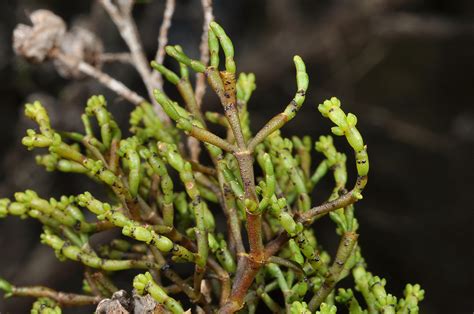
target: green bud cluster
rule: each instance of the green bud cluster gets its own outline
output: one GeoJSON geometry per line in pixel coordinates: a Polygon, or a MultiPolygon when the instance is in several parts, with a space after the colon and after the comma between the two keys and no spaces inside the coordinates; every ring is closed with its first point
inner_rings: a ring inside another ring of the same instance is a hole
{"type": "Polygon", "coordinates": [[[293,314],[311,314],[306,303],[307,302],[302,302],[296,301],[291,304],[290,313],[293,314]]]}
{"type": "Polygon", "coordinates": [[[33,304],[31,311],[31,314],[60,314],[63,312],[62,311],[58,304],[54,300],[47,298],[38,298],[33,304]]]}
{"type": "Polygon", "coordinates": [[[330,100],[326,100],[318,106],[318,109],[324,117],[329,118],[336,126],[331,128],[331,131],[338,136],[345,136],[349,144],[353,149],[355,153],[357,172],[359,177],[364,179],[358,181],[354,190],[353,195],[360,200],[362,197],[361,190],[365,187],[366,181],[365,177],[367,176],[369,169],[369,163],[367,151],[367,146],[364,144],[362,136],[356,127],[357,122],[357,118],[354,114],[350,113],[346,115],[342,109],[340,100],[333,96],[330,100]]]}
{"type": "Polygon", "coordinates": [[[140,295],[148,293],[159,303],[165,305],[166,308],[173,313],[178,314],[185,312],[179,302],[172,298],[168,296],[164,290],[154,281],[150,273],[146,272],[145,274],[140,274],[135,277],[133,281],[133,286],[140,295]]]}
{"type": "Polygon", "coordinates": [[[386,291],[386,280],[377,276],[373,276],[371,273],[366,271],[364,265],[359,265],[352,270],[356,285],[356,290],[360,291],[364,298],[368,306],[369,313],[395,313],[399,314],[406,313],[419,313],[418,303],[424,299],[424,292],[418,284],[412,285],[407,283],[404,293],[404,298],[400,298],[397,302],[397,298],[386,291]]]}
{"type": "Polygon", "coordinates": [[[35,158],[46,170],[82,174],[105,186],[109,193],[101,199],[99,191],[82,191],[72,196],[44,199],[32,190],[15,193],[13,198],[0,198],[0,218],[11,216],[37,219],[43,226],[41,242],[52,248],[60,260],[73,260],[86,266],[83,290],[86,295],[64,295],[42,287],[15,287],[0,278],[0,288],[7,295],[24,295],[37,297],[31,313],[61,313],[58,304],[77,305],[95,303],[115,293],[114,273],[124,270],[143,269],[147,273],[136,275],[132,285],[139,295],[148,294],[168,312],[183,313],[184,309],[178,299],[187,296],[190,302],[207,312],[232,313],[242,309],[245,313],[254,313],[265,307],[276,313],[336,313],[337,307],[347,307],[350,313],[418,313],[424,292],[418,284],[406,286],[403,298],[397,298],[387,291],[385,280],[367,271],[358,242],[358,225],[354,204],[362,198],[369,170],[367,147],[358,129],[356,115],[342,111],[340,100],[334,97],[317,106],[320,113],[336,125],[330,130],[337,136],[344,136],[355,153],[357,179],[353,189],[348,191],[347,156],[338,151],[331,136],[320,136],[316,142],[310,136],[286,138],[281,131],[282,127],[295,117],[305,100],[309,82],[306,66],[300,55],[293,58],[296,71],[296,93],[283,111],[272,118],[258,132],[252,133],[248,108],[256,86],[254,73],[237,73],[233,43],[222,27],[211,21],[208,32],[209,64],[189,58],[179,45],[167,46],[165,52],[179,64],[177,73],[154,61],[150,66],[176,88],[180,96],[179,100],[172,99],[162,90],[153,90],[154,99],[174,123],[162,122],[151,103],[142,102],[130,113],[129,132],[123,132],[108,109],[105,98],[100,95],[89,98],[81,117],[84,131],[63,132],[53,129],[46,109],[38,102],[26,105],[24,114],[37,124],[37,130],[27,130],[22,142],[29,150],[47,151],[35,158]],[[222,104],[223,112],[203,112],[190,79],[190,69],[203,75],[222,104]],[[324,249],[312,224],[327,215],[335,224],[340,243],[333,257],[324,249]],[[313,197],[327,173],[332,173],[333,188],[325,203],[315,206],[313,197]],[[90,244],[92,235],[111,229],[116,230],[116,237],[97,248],[90,244]],[[339,282],[350,275],[354,278],[355,287],[337,290],[339,282]],[[224,130],[223,137],[216,135],[206,123],[213,123],[224,130]],[[219,70],[221,52],[224,57],[224,70],[219,70]],[[190,264],[194,269],[193,273],[186,269],[190,264]]]}
{"type": "Polygon", "coordinates": [[[334,305],[330,305],[326,303],[322,303],[319,311],[316,311],[316,314],[336,314],[337,310],[336,306],[334,305]]]}

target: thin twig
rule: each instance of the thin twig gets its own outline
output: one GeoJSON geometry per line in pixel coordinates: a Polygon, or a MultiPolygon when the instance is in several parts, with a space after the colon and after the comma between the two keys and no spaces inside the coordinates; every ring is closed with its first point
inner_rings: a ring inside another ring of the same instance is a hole
{"type": "Polygon", "coordinates": [[[190,153],[190,157],[192,161],[197,162],[199,161],[199,157],[201,150],[200,141],[193,137],[188,137],[187,140],[187,145],[189,149],[190,153]]]}
{"type": "Polygon", "coordinates": [[[55,50],[55,51],[51,53],[51,56],[56,59],[68,66],[72,67],[76,66],[79,71],[93,78],[94,78],[102,84],[118,94],[132,103],[136,105],[139,105],[146,101],[144,98],[128,88],[121,82],[113,78],[107,74],[87,63],[71,55],[67,55],[60,52],[59,50],[55,50]]]}
{"type": "Polygon", "coordinates": [[[106,63],[117,62],[128,64],[132,64],[132,59],[130,53],[124,52],[122,53],[104,53],[99,56],[99,58],[102,63],[106,63]]]}
{"type": "Polygon", "coordinates": [[[46,297],[54,300],[63,305],[78,306],[82,305],[97,304],[102,300],[102,296],[92,296],[76,294],[60,292],[46,287],[40,286],[31,286],[27,287],[14,287],[12,290],[12,296],[25,296],[38,298],[42,297],[46,297]]]}
{"type": "Polygon", "coordinates": [[[208,167],[197,162],[190,160],[190,162],[192,166],[193,171],[206,175],[213,177],[217,176],[217,172],[214,168],[208,167]]]}
{"type": "Polygon", "coordinates": [[[301,274],[303,273],[303,271],[300,266],[296,263],[287,259],[277,256],[272,256],[268,258],[268,262],[280,265],[281,266],[283,266],[295,271],[301,274]]]}
{"type": "Polygon", "coordinates": [[[174,271],[170,268],[162,254],[158,249],[154,247],[150,247],[150,251],[158,264],[161,266],[159,268],[168,279],[179,287],[179,289],[183,292],[192,300],[199,303],[206,304],[206,300],[201,297],[198,298],[195,290],[189,285],[174,271]]]}
{"type": "MultiPolygon", "coordinates": [[[[231,290],[231,283],[229,274],[216,260],[209,256],[206,261],[208,267],[216,274],[218,279],[221,283],[221,289],[220,304],[223,305],[228,298],[231,290]]],[[[194,252],[198,249],[195,243],[191,241],[185,236],[175,229],[173,229],[168,235],[172,241],[176,242],[180,242],[184,247],[194,252]]]]}
{"type": "MultiPolygon", "coordinates": [[[[305,212],[300,214],[298,221],[307,225],[310,224],[315,217],[326,214],[330,212],[339,208],[343,208],[348,206],[354,203],[359,200],[354,196],[354,191],[350,191],[334,200],[312,208],[305,212]]],[[[359,177],[357,181],[365,180],[367,179],[363,177],[359,177]]]]}
{"type": "Polygon", "coordinates": [[[133,62],[146,85],[150,80],[150,74],[151,72],[146,59],[141,43],[139,39],[136,25],[131,15],[131,11],[132,7],[122,10],[118,7],[110,0],[100,0],[100,2],[118,28],[120,34],[126,43],[130,50],[133,62]]]}
{"type": "MultiPolygon", "coordinates": [[[[201,0],[204,15],[203,28],[201,37],[200,50],[200,62],[206,65],[209,60],[208,37],[208,31],[209,25],[214,19],[213,13],[212,0],[201,0]]],[[[202,103],[206,88],[206,81],[204,73],[196,73],[195,97],[199,109],[202,103]]]]}
{"type": "Polygon", "coordinates": [[[147,89],[150,98],[154,105],[155,112],[156,112],[160,119],[166,123],[170,122],[169,117],[164,112],[162,108],[156,102],[153,96],[154,85],[151,76],[151,71],[141,43],[136,24],[131,13],[133,6],[133,1],[129,1],[129,3],[123,4],[118,7],[110,0],[100,0],[100,2],[111,18],[116,25],[121,36],[129,48],[133,64],[141,77],[147,89]]]}
{"type": "MultiPolygon", "coordinates": [[[[171,25],[171,20],[174,13],[175,7],[175,0],[166,0],[165,10],[164,10],[162,23],[160,29],[158,40],[158,48],[155,56],[155,60],[158,64],[162,64],[164,59],[165,53],[165,47],[168,42],[168,32],[171,25]]],[[[153,71],[152,76],[153,81],[155,82],[156,86],[161,91],[163,87],[163,81],[161,73],[158,71],[153,71]]]]}

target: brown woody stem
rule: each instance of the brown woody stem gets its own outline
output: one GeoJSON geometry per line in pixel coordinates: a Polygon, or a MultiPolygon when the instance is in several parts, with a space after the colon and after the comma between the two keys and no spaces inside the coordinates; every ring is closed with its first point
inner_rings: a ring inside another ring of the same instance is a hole
{"type": "MultiPolygon", "coordinates": [[[[273,240],[268,243],[265,247],[261,263],[257,263],[249,258],[244,259],[242,266],[239,263],[230,299],[219,311],[220,314],[234,313],[242,308],[245,296],[257,273],[261,266],[264,264],[283,247],[290,238],[286,232],[282,232],[273,240]]],[[[310,226],[314,218],[320,215],[328,213],[339,208],[342,208],[354,203],[359,200],[353,195],[352,191],[347,193],[334,200],[315,207],[306,212],[300,214],[298,221],[303,223],[310,226]]],[[[356,233],[350,233],[354,235],[356,241],[357,237],[356,233]]],[[[362,180],[366,180],[366,178],[357,178],[362,180]]],[[[341,259],[336,256],[336,261],[341,259]]],[[[352,250],[351,248],[349,255],[352,250]]]]}
{"type": "Polygon", "coordinates": [[[240,120],[236,103],[236,89],[235,74],[225,71],[219,72],[213,67],[208,67],[205,72],[209,83],[219,97],[224,110],[225,115],[228,121],[239,149],[244,150],[246,146],[240,123],[240,120]]]}
{"type": "Polygon", "coordinates": [[[46,287],[40,286],[32,286],[28,287],[14,287],[12,290],[12,296],[24,296],[38,298],[42,297],[46,297],[54,300],[62,305],[77,306],[93,304],[97,304],[101,301],[102,297],[98,296],[92,296],[60,292],[46,287]]]}

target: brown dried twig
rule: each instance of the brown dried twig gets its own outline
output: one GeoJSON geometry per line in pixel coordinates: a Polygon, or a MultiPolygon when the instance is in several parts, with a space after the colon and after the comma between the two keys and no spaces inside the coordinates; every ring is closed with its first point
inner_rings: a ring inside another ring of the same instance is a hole
{"type": "Polygon", "coordinates": [[[132,60],[134,66],[140,75],[147,89],[150,98],[154,104],[154,109],[162,121],[167,122],[171,121],[154,99],[153,95],[154,83],[151,75],[151,71],[145,54],[141,42],[138,32],[137,27],[132,15],[133,4],[133,0],[121,1],[115,4],[110,0],[100,0],[100,4],[102,5],[116,25],[120,34],[126,43],[130,50],[132,60]]]}
{"type": "MultiPolygon", "coordinates": [[[[209,25],[214,19],[213,11],[212,6],[212,0],[201,0],[201,2],[204,14],[203,29],[201,37],[200,50],[200,60],[202,64],[207,64],[209,60],[208,37],[208,29],[209,25]]],[[[198,108],[200,108],[202,103],[206,88],[206,81],[204,73],[196,73],[196,79],[195,96],[198,108]]]]}
{"type": "MultiPolygon", "coordinates": [[[[175,0],[166,0],[165,9],[163,14],[163,18],[162,23],[160,29],[158,40],[158,48],[155,56],[155,60],[158,64],[162,64],[164,59],[165,53],[165,47],[168,42],[168,32],[171,25],[171,20],[173,16],[175,8],[175,0]]],[[[162,74],[158,71],[154,71],[152,74],[152,78],[156,83],[156,88],[162,90],[163,84],[162,74]]]]}

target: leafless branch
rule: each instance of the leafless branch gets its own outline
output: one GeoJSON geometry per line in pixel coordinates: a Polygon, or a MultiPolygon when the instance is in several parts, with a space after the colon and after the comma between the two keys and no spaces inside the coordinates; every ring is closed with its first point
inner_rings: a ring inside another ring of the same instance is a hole
{"type": "Polygon", "coordinates": [[[103,53],[100,57],[100,61],[103,63],[119,62],[122,63],[128,63],[132,64],[132,59],[130,53],[103,53]]]}
{"type": "Polygon", "coordinates": [[[374,30],[376,34],[384,37],[405,36],[439,37],[451,36],[459,33],[465,31],[472,33],[474,32],[474,23],[464,23],[436,16],[402,13],[395,14],[390,14],[376,19],[376,26],[374,30]]]}
{"type": "MultiPolygon", "coordinates": [[[[208,41],[208,30],[210,22],[214,20],[212,4],[212,0],[201,0],[201,2],[204,14],[203,28],[201,37],[200,50],[200,60],[203,64],[207,64],[209,60],[208,41]]],[[[196,73],[196,78],[195,97],[199,109],[200,107],[205,93],[206,87],[206,81],[205,77],[203,73],[196,73]]]]}
{"type": "Polygon", "coordinates": [[[136,24],[132,16],[133,2],[132,0],[126,0],[118,2],[115,4],[110,0],[99,0],[102,5],[118,28],[120,34],[126,43],[130,50],[132,60],[135,67],[139,73],[147,89],[150,98],[154,104],[154,107],[156,112],[162,121],[170,122],[169,117],[164,112],[162,108],[155,102],[153,95],[153,81],[151,75],[151,71],[141,43],[136,24]]]}
{"type": "Polygon", "coordinates": [[[138,105],[146,101],[144,98],[128,88],[121,82],[113,78],[107,74],[87,63],[70,55],[66,55],[57,50],[52,53],[52,57],[55,58],[66,66],[68,67],[75,68],[80,72],[95,79],[105,86],[107,87],[132,103],[138,105]]]}
{"type": "Polygon", "coordinates": [[[192,137],[188,137],[187,141],[187,145],[189,149],[190,153],[191,160],[195,162],[198,162],[199,160],[199,155],[201,151],[201,149],[200,142],[196,139],[192,137]]]}
{"type": "MultiPolygon", "coordinates": [[[[175,0],[166,0],[165,10],[164,10],[162,23],[160,29],[158,40],[158,48],[156,53],[155,60],[158,64],[162,64],[164,59],[165,53],[165,47],[168,42],[168,32],[171,25],[171,20],[173,16],[175,8],[175,0]]],[[[161,73],[155,70],[152,74],[152,78],[156,83],[156,87],[162,91],[163,81],[161,73]]]]}

